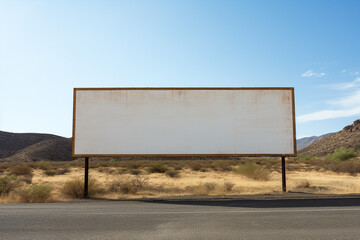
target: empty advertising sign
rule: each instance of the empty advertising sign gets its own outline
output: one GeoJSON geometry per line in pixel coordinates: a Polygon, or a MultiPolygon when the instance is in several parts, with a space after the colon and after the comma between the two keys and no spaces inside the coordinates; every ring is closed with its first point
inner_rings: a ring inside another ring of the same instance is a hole
{"type": "Polygon", "coordinates": [[[233,155],[244,156],[296,156],[294,93],[294,88],[103,88],[75,88],[74,93],[73,139],[73,157],[144,155],[175,156],[229,156],[233,155]]]}

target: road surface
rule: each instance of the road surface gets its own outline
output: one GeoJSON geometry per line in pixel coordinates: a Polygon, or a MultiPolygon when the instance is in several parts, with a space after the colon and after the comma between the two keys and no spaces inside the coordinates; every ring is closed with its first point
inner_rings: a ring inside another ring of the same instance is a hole
{"type": "Polygon", "coordinates": [[[208,239],[333,239],[360,239],[360,198],[355,198],[346,199],[258,200],[219,200],[175,201],[171,200],[153,201],[120,201],[98,200],[83,200],[61,203],[31,204],[0,204],[0,239],[208,239]]]}

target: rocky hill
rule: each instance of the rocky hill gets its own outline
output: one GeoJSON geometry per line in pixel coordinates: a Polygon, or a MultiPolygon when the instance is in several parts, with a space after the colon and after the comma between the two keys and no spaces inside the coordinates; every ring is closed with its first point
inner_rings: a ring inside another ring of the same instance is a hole
{"type": "Polygon", "coordinates": [[[298,151],[298,156],[302,157],[303,156],[325,156],[332,153],[337,149],[341,147],[352,149],[360,153],[360,119],[353,122],[354,123],[345,127],[340,131],[324,138],[298,151]]]}
{"type": "Polygon", "coordinates": [[[71,152],[72,148],[72,143],[71,138],[66,138],[54,135],[48,134],[26,133],[12,133],[0,131],[0,161],[38,161],[42,160],[47,161],[63,161],[72,160],[71,152]]]}
{"type": "Polygon", "coordinates": [[[297,149],[299,150],[304,148],[328,136],[329,136],[334,133],[329,133],[319,136],[304,137],[304,138],[297,139],[297,149]]]}

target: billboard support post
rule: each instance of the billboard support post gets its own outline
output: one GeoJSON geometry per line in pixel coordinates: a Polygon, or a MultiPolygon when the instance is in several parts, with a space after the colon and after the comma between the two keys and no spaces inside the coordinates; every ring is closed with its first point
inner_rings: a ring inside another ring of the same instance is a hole
{"type": "Polygon", "coordinates": [[[281,157],[282,171],[282,191],[285,192],[286,192],[286,177],[285,162],[285,156],[283,156],[281,157]]]}
{"type": "Polygon", "coordinates": [[[88,198],[88,179],[89,163],[89,157],[85,157],[85,171],[84,186],[84,198],[88,198]]]}

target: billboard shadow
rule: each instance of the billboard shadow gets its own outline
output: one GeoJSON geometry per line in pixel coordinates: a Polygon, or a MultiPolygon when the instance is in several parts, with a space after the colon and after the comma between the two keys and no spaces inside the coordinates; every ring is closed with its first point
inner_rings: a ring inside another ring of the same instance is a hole
{"type": "Polygon", "coordinates": [[[341,207],[360,206],[360,197],[356,198],[334,198],[312,199],[311,198],[305,199],[287,199],[265,200],[220,200],[216,199],[212,200],[138,200],[142,202],[162,204],[190,205],[205,206],[237,207],[242,208],[305,208],[312,207],[316,208],[323,207],[341,207]]]}

